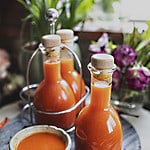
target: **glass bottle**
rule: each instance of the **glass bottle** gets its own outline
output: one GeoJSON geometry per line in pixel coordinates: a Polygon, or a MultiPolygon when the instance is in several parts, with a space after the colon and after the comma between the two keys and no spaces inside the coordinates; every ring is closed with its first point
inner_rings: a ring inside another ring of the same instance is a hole
{"type": "Polygon", "coordinates": [[[91,73],[91,85],[90,104],[82,109],[78,116],[78,117],[75,124],[75,140],[76,150],[84,150],[82,149],[89,150],[121,150],[122,148],[122,128],[120,120],[118,115],[111,105],[110,102],[111,94],[112,74],[114,70],[114,60],[113,56],[106,54],[96,54],[91,57],[91,62],[88,66],[89,69],[91,73]]]}
{"type": "Polygon", "coordinates": [[[66,110],[70,108],[75,105],[75,98],[73,93],[70,87],[67,82],[63,79],[62,79],[60,71],[60,47],[61,41],[60,36],[56,35],[46,35],[42,37],[42,42],[44,46],[47,53],[44,60],[43,64],[44,72],[44,79],[39,85],[35,92],[34,99],[35,115],[36,123],[39,124],[43,124],[54,125],[61,128],[66,129],[70,128],[74,123],[76,115],[75,111],[73,111],[69,113],[54,113],[66,110]]]}
{"type": "MultiPolygon", "coordinates": [[[[62,48],[61,53],[61,72],[62,76],[68,83],[73,91],[77,103],[85,93],[85,85],[84,81],[78,72],[75,70],[74,65],[74,58],[71,52],[66,49],[67,48],[62,48]]],[[[61,37],[61,42],[70,48],[73,49],[73,42],[74,34],[72,30],[68,29],[63,29],[56,31],[57,32],[55,33],[61,37]]],[[[78,110],[77,108],[77,112],[81,109],[79,108],[78,110]]],[[[81,105],[82,107],[84,106],[82,105],[81,105]]]]}

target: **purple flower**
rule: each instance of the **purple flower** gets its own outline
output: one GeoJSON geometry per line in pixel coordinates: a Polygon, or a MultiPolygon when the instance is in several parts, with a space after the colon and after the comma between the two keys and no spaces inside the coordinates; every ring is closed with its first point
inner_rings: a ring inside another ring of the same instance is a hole
{"type": "Polygon", "coordinates": [[[112,87],[113,90],[116,90],[120,88],[121,80],[121,71],[119,67],[117,67],[117,68],[114,72],[113,74],[112,87]]]}
{"type": "Polygon", "coordinates": [[[128,86],[132,89],[135,90],[144,90],[150,82],[150,70],[148,68],[144,67],[135,67],[131,68],[128,68],[126,72],[126,77],[128,86]]]}
{"type": "Polygon", "coordinates": [[[127,45],[121,45],[119,46],[112,51],[112,55],[114,56],[116,65],[122,68],[123,67],[129,66],[130,64],[134,62],[137,56],[137,54],[135,50],[129,46],[127,45]]]}

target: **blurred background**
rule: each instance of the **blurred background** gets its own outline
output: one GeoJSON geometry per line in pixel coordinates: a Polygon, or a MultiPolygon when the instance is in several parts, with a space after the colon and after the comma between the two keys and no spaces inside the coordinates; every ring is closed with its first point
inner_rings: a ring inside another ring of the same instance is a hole
{"type": "MultiPolygon", "coordinates": [[[[123,33],[132,33],[134,28],[137,27],[138,31],[141,32],[148,29],[148,27],[145,21],[150,20],[150,11],[149,7],[150,1],[148,0],[80,0],[72,2],[68,0],[42,0],[44,1],[39,0],[31,2],[30,0],[7,0],[1,1],[0,10],[0,106],[1,106],[19,99],[19,92],[26,84],[25,78],[25,74],[27,62],[28,58],[27,57],[29,51],[26,52],[23,48],[27,48],[27,44],[32,43],[36,44],[29,48],[31,53],[35,50],[37,45],[40,41],[40,36],[49,32],[49,24],[45,20],[44,15],[47,9],[51,7],[56,8],[59,12],[60,16],[56,25],[56,29],[63,28],[69,28],[74,30],[76,36],[78,36],[78,41],[76,41],[79,47],[78,55],[81,57],[81,61],[83,66],[83,77],[87,85],[89,84],[89,73],[86,67],[90,59],[90,53],[88,50],[89,43],[93,40],[97,40],[103,32],[107,32],[111,40],[116,44],[123,44],[123,33]],[[22,63],[26,63],[26,66],[22,63]]],[[[35,69],[41,77],[37,77],[36,81],[31,81],[32,83],[39,82],[43,78],[41,70],[35,69]]],[[[40,56],[36,59],[41,63],[42,61],[40,56]]],[[[36,67],[40,67],[37,66],[37,62],[35,62],[36,67]]]]}

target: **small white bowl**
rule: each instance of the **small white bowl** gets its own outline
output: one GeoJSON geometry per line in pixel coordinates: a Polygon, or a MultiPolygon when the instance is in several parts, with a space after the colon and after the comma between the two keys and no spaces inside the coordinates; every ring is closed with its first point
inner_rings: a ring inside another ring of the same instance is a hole
{"type": "Polygon", "coordinates": [[[64,150],[70,150],[71,148],[72,142],[71,144],[71,139],[67,132],[60,128],[54,127],[56,126],[42,125],[36,125],[34,126],[28,127],[24,129],[23,129],[15,134],[10,141],[9,145],[10,149],[11,150],[17,150],[17,147],[22,140],[27,137],[35,133],[43,132],[56,134],[57,135],[62,138],[63,141],[65,141],[66,147],[66,149],[64,150]]]}

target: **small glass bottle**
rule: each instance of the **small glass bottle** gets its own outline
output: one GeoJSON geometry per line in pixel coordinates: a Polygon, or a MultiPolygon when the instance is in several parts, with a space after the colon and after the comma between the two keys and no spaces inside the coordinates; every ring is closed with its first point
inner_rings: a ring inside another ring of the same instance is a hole
{"type": "MultiPolygon", "coordinates": [[[[85,85],[84,81],[78,72],[75,70],[74,65],[74,58],[71,52],[66,49],[67,48],[62,48],[61,53],[61,72],[62,76],[68,83],[73,91],[77,103],[86,92],[85,89],[85,85]]],[[[68,29],[62,29],[57,31],[56,30],[56,34],[60,36],[61,38],[61,42],[67,46],[71,49],[73,49],[73,42],[74,34],[72,30],[68,29]]],[[[77,112],[81,109],[80,108],[76,110],[78,111],[77,112]]],[[[84,106],[82,105],[81,105],[82,107],[84,106]]]]}
{"type": "Polygon", "coordinates": [[[43,64],[44,72],[44,79],[39,85],[35,92],[34,99],[35,115],[35,119],[37,124],[43,124],[54,125],[61,128],[66,129],[70,128],[74,123],[76,115],[75,111],[69,112],[71,113],[66,113],[62,114],[56,113],[53,114],[53,112],[58,112],[66,110],[70,108],[75,105],[76,101],[73,93],[70,87],[67,82],[63,78],[62,80],[60,69],[60,47],[61,41],[60,36],[56,35],[46,35],[42,37],[42,42],[47,54],[45,57],[43,64]]]}
{"type": "Polygon", "coordinates": [[[78,116],[78,117],[75,124],[75,140],[76,150],[84,150],[82,149],[89,150],[121,150],[122,148],[122,128],[120,120],[118,115],[111,105],[110,102],[111,94],[112,74],[115,69],[114,64],[114,60],[113,56],[106,54],[96,54],[91,57],[91,62],[88,66],[89,69],[91,73],[91,85],[90,104],[82,109],[78,116]]]}

